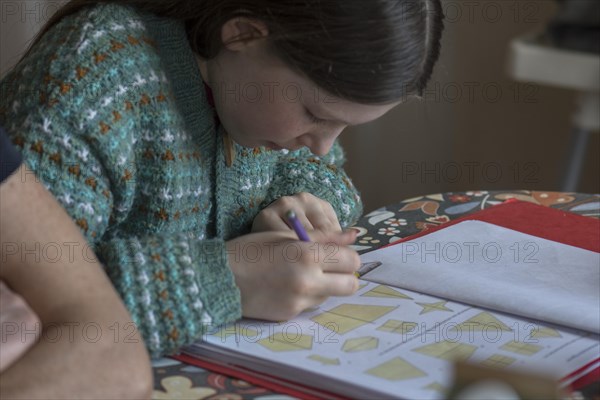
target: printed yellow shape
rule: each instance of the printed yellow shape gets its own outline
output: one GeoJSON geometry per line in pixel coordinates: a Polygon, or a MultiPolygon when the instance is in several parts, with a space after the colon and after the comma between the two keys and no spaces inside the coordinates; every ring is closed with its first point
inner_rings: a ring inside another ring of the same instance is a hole
{"type": "Polygon", "coordinates": [[[413,300],[412,298],[388,286],[384,285],[379,285],[374,288],[362,294],[362,296],[369,297],[383,297],[388,298],[409,299],[413,300]]]}
{"type": "Polygon", "coordinates": [[[165,389],[165,391],[153,390],[152,399],[159,400],[198,400],[206,398],[216,393],[216,390],[208,387],[192,387],[192,381],[186,377],[180,376],[170,376],[172,377],[165,378],[161,380],[161,384],[165,389]]]}
{"type": "Polygon", "coordinates": [[[412,350],[412,351],[437,358],[450,361],[465,360],[469,358],[476,351],[477,347],[472,345],[444,340],[438,343],[423,346],[412,350]]]}
{"type": "Polygon", "coordinates": [[[539,352],[542,348],[542,346],[538,346],[533,344],[529,344],[515,341],[510,341],[499,348],[501,349],[523,355],[530,356],[539,352]]]}
{"type": "Polygon", "coordinates": [[[365,337],[357,338],[346,340],[342,348],[342,351],[347,352],[355,352],[371,350],[378,347],[379,340],[375,337],[371,336],[367,336],[365,337]]]}
{"type": "Polygon", "coordinates": [[[451,331],[456,331],[460,330],[461,332],[484,331],[492,330],[497,331],[499,330],[504,331],[511,331],[513,330],[490,313],[486,312],[482,312],[452,328],[451,331]]]}
{"type": "Polygon", "coordinates": [[[391,319],[387,321],[382,325],[376,329],[378,330],[392,333],[403,334],[413,332],[415,327],[418,325],[414,322],[408,322],[391,319]]]}
{"type": "Polygon", "coordinates": [[[397,381],[411,379],[419,377],[427,376],[427,374],[418,368],[399,357],[397,357],[364,372],[367,374],[392,381],[397,381]]]}
{"type": "Polygon", "coordinates": [[[309,335],[297,334],[289,334],[282,332],[278,332],[270,336],[257,342],[264,347],[272,351],[280,352],[285,351],[289,351],[308,350],[312,349],[313,337],[309,335]]]}
{"type": "Polygon", "coordinates": [[[392,311],[398,307],[390,306],[362,305],[357,304],[344,304],[311,318],[311,320],[339,334],[344,334],[366,324],[373,322],[382,316],[392,311]]]}
{"type": "Polygon", "coordinates": [[[433,382],[423,387],[423,389],[436,391],[437,392],[441,394],[445,394],[446,392],[446,387],[445,387],[438,382],[433,382]]]}
{"type": "Polygon", "coordinates": [[[488,367],[497,368],[504,368],[510,365],[516,361],[516,359],[512,357],[505,356],[497,354],[494,354],[485,360],[481,362],[481,364],[488,367]]]}
{"type": "Polygon", "coordinates": [[[314,361],[320,362],[324,365],[340,365],[340,362],[338,358],[332,359],[334,358],[329,358],[314,354],[309,356],[308,357],[308,358],[314,361]]]}
{"type": "Polygon", "coordinates": [[[423,303],[417,302],[415,303],[419,305],[423,308],[419,315],[435,311],[447,311],[451,312],[454,310],[449,309],[444,305],[448,302],[446,301],[439,301],[441,302],[429,303],[423,303]]]}
{"type": "Polygon", "coordinates": [[[530,338],[536,338],[536,339],[540,338],[561,337],[562,337],[560,333],[556,330],[548,327],[540,327],[536,328],[533,328],[530,333],[530,338]]]}

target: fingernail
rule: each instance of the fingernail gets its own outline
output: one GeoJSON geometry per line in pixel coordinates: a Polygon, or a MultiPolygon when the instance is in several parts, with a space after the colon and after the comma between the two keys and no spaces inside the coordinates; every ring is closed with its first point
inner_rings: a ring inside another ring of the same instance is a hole
{"type": "Polygon", "coordinates": [[[355,237],[357,236],[358,232],[356,229],[348,228],[343,231],[344,236],[345,235],[355,237]]]}

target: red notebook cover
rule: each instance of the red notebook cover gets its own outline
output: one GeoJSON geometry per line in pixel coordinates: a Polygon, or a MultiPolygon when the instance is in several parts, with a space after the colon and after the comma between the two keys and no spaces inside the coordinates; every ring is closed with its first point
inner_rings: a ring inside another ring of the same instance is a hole
{"type": "Polygon", "coordinates": [[[546,239],[585,249],[596,252],[600,252],[600,220],[531,203],[517,200],[509,200],[503,203],[481,211],[454,220],[403,239],[392,244],[392,245],[417,238],[467,220],[478,220],[546,239]]]}
{"type": "MultiPolygon", "coordinates": [[[[467,220],[476,220],[486,222],[535,236],[600,253],[600,220],[579,215],[527,202],[512,199],[493,207],[468,215],[408,237],[389,245],[390,246],[417,238],[467,220]]],[[[253,374],[249,374],[220,365],[215,365],[209,362],[186,355],[178,355],[173,357],[183,362],[245,380],[251,383],[282,393],[306,399],[324,398],[341,399],[342,397],[329,393],[321,389],[307,388],[310,393],[320,392],[322,396],[316,397],[301,390],[302,385],[294,382],[295,388],[291,389],[280,378],[275,382],[267,377],[262,378],[253,374]]],[[[562,383],[573,380],[569,386],[575,390],[600,380],[600,357],[561,379],[562,383]]]]}

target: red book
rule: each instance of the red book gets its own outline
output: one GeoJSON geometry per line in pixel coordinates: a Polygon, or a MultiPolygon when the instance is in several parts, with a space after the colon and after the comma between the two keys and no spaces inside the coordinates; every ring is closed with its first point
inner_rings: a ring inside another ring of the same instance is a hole
{"type": "MultiPolygon", "coordinates": [[[[188,348],[176,358],[182,361],[242,379],[279,392],[302,398],[362,398],[366,397],[421,398],[442,398],[433,388],[451,387],[452,359],[498,366],[508,369],[530,369],[552,374],[566,387],[576,388],[600,379],[600,340],[597,333],[575,329],[491,309],[413,290],[397,284],[374,283],[369,276],[376,275],[377,269],[363,277],[366,281],[355,295],[345,298],[331,298],[317,309],[307,311],[288,323],[272,323],[244,320],[236,325],[214,330],[200,342],[188,348]],[[292,340],[283,340],[290,327],[300,327],[301,337],[292,340]],[[323,343],[319,338],[333,337],[336,343],[323,343]],[[474,337],[464,335],[469,328],[474,337]]],[[[600,221],[526,202],[516,201],[498,205],[404,239],[390,246],[360,256],[368,261],[385,250],[432,237],[438,232],[466,221],[479,221],[590,252],[600,253],[600,221]]]]}

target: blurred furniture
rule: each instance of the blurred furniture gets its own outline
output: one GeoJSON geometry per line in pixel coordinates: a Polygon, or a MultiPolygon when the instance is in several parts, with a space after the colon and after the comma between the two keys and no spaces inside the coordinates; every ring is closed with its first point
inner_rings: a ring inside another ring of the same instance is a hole
{"type": "Polygon", "coordinates": [[[567,166],[561,190],[566,191],[576,191],[585,159],[586,148],[591,133],[600,131],[600,3],[596,0],[562,0],[560,12],[543,33],[526,35],[515,39],[510,43],[509,72],[515,80],[572,89],[578,92],[576,110],[573,115],[572,142],[567,166]]]}

